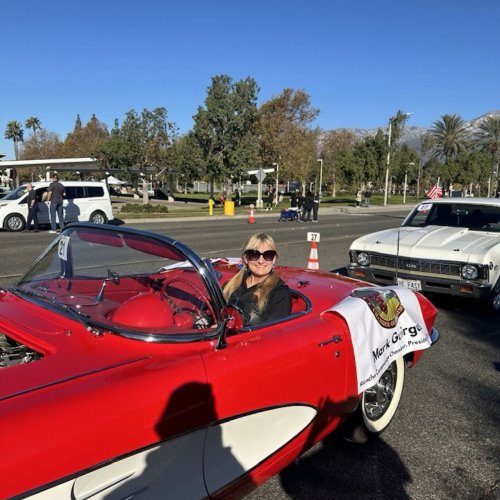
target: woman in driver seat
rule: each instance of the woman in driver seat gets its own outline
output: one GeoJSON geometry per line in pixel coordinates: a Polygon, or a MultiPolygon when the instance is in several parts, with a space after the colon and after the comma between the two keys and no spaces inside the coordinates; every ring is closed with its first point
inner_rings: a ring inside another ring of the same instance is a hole
{"type": "Polygon", "coordinates": [[[265,233],[259,233],[250,237],[243,247],[242,256],[243,268],[232,278],[226,284],[224,288],[224,296],[228,304],[236,306],[243,311],[245,326],[252,325],[281,318],[291,314],[292,304],[292,296],[289,288],[282,280],[274,269],[274,265],[278,256],[276,245],[272,237],[265,233]]]}

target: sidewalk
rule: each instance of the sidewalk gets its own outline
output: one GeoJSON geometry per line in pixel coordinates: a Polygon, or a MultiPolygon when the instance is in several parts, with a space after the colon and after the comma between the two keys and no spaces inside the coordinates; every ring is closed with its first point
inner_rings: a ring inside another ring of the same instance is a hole
{"type": "MultiPolygon", "coordinates": [[[[338,206],[321,206],[319,212],[319,219],[322,215],[341,214],[359,214],[388,213],[401,211],[409,213],[415,203],[397,204],[385,206],[373,205],[367,208],[362,206],[358,207],[348,205],[338,206]]],[[[201,215],[180,217],[169,217],[121,219],[116,213],[118,219],[130,224],[135,222],[146,223],[182,221],[197,221],[209,219],[214,220],[239,219],[248,219],[250,211],[230,216],[218,213],[210,216],[207,209],[206,215],[201,215]]],[[[281,210],[277,209],[272,211],[258,210],[254,210],[254,215],[257,220],[260,218],[274,218],[278,220],[281,210]]],[[[181,206],[185,206],[184,201],[181,206]]],[[[168,206],[172,205],[171,201],[168,206]]]]}

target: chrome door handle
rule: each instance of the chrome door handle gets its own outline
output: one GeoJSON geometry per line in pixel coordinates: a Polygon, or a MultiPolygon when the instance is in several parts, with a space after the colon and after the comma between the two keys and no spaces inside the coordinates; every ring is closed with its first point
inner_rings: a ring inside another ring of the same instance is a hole
{"type": "Polygon", "coordinates": [[[330,339],[319,343],[319,347],[323,347],[331,343],[338,343],[342,341],[342,337],[340,335],[336,335],[330,339]]]}

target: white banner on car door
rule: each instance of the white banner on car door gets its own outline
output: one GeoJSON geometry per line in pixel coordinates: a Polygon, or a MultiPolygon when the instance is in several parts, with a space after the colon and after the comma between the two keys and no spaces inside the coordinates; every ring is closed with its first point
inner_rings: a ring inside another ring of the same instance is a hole
{"type": "Polygon", "coordinates": [[[331,309],[344,317],[349,327],[352,339],[357,371],[358,389],[359,393],[376,384],[391,362],[407,353],[427,348],[432,344],[417,297],[412,291],[402,287],[369,287],[356,289],[351,296],[343,300],[331,309]]]}

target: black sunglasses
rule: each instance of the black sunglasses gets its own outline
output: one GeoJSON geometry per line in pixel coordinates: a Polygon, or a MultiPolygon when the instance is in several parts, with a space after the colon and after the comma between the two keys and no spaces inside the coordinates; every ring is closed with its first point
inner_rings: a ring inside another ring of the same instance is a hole
{"type": "Polygon", "coordinates": [[[274,250],[267,250],[263,252],[253,249],[249,249],[244,252],[246,257],[249,261],[258,261],[261,255],[262,257],[263,255],[264,260],[269,262],[274,260],[277,254],[278,253],[274,250]]]}

